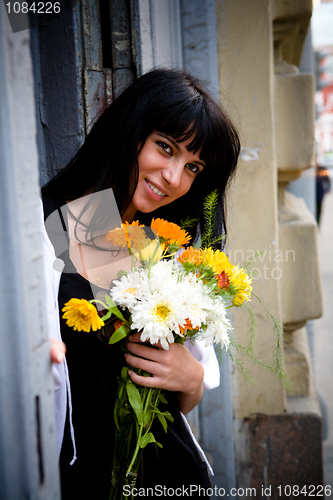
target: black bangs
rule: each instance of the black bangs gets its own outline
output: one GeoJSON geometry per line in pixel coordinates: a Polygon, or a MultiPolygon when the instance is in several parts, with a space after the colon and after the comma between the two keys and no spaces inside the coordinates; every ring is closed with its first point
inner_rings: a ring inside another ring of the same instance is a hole
{"type": "Polygon", "coordinates": [[[209,167],[214,168],[217,159],[223,157],[226,141],[230,140],[229,133],[229,128],[232,124],[219,105],[213,100],[211,96],[202,89],[196,79],[186,74],[175,71],[170,73],[173,77],[167,86],[160,81],[153,91],[141,117],[142,121],[146,123],[144,134],[141,138],[144,143],[150,133],[154,131],[165,133],[178,142],[184,142],[191,139],[187,149],[195,154],[200,150],[200,157],[209,167]]]}

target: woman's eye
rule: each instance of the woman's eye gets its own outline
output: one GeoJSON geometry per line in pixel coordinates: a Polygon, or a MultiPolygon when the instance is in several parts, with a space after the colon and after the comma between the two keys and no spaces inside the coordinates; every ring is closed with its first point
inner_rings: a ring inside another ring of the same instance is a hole
{"type": "Polygon", "coordinates": [[[200,169],[198,166],[199,165],[193,164],[187,164],[186,167],[192,172],[196,174],[199,173],[200,169]]]}
{"type": "Polygon", "coordinates": [[[172,150],[171,146],[166,143],[162,142],[163,141],[158,141],[157,143],[165,152],[171,156],[172,156],[172,150]]]}

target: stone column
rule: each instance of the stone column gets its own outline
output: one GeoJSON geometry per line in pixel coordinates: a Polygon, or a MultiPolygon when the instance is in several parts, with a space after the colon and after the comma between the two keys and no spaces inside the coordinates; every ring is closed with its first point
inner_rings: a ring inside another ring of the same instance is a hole
{"type": "MultiPolygon", "coordinates": [[[[234,385],[235,441],[238,485],[255,487],[259,498],[262,486],[271,487],[270,498],[279,498],[278,485],[316,485],[322,482],[320,419],[319,407],[313,393],[306,338],[302,329],[308,319],[321,316],[321,297],[315,223],[302,200],[285,191],[286,184],[300,175],[301,171],[313,165],[314,153],[313,80],[311,75],[300,75],[297,68],[311,15],[311,1],[286,2],[278,0],[216,0],[220,83],[220,93],[229,96],[229,111],[237,124],[241,135],[242,152],[235,183],[230,197],[229,230],[229,254],[231,262],[242,264],[256,252],[261,252],[254,265],[253,281],[254,291],[285,329],[285,348],[284,355],[287,373],[293,384],[288,397],[282,382],[264,371],[259,371],[249,363],[245,364],[256,383],[253,387],[235,372],[234,385]]],[[[253,298],[251,305],[256,317],[255,356],[262,360],[271,361],[275,343],[273,327],[259,303],[253,298]]],[[[246,313],[235,311],[235,331],[239,341],[246,343],[247,323],[246,313]]]]}

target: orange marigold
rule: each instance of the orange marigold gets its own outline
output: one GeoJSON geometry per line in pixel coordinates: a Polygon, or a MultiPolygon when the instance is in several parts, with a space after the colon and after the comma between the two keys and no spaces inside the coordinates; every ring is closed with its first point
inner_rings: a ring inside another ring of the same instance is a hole
{"type": "Polygon", "coordinates": [[[116,228],[110,231],[106,235],[106,239],[109,243],[111,240],[114,245],[119,246],[124,248],[133,246],[136,247],[145,239],[145,234],[143,229],[143,225],[139,224],[139,221],[135,221],[131,223],[126,222],[122,223],[120,228],[116,228]]]}
{"type": "Polygon", "coordinates": [[[181,246],[186,244],[190,241],[191,237],[186,231],[182,229],[177,225],[171,222],[159,218],[155,219],[153,217],[151,224],[151,228],[155,230],[160,238],[162,238],[164,242],[168,245],[175,244],[173,245],[181,246]]]}
{"type": "Polygon", "coordinates": [[[192,247],[190,247],[185,250],[182,253],[177,259],[181,264],[186,263],[194,264],[199,266],[202,263],[203,259],[203,253],[201,249],[197,249],[192,247]]]}
{"type": "Polygon", "coordinates": [[[115,331],[121,327],[121,326],[125,324],[124,321],[118,318],[114,321],[113,325],[115,330],[115,331]]]}

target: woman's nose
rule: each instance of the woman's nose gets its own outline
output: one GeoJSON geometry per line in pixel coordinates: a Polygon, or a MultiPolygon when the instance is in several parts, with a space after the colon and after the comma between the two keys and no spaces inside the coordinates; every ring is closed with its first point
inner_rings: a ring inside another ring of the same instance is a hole
{"type": "Polygon", "coordinates": [[[170,187],[178,187],[180,184],[182,176],[183,171],[183,167],[180,163],[178,164],[174,164],[170,165],[166,168],[163,171],[163,177],[170,187]]]}

